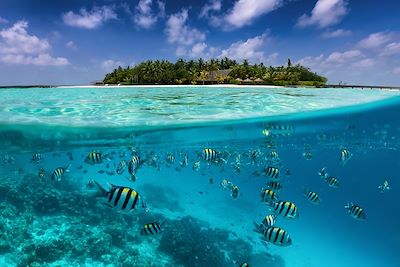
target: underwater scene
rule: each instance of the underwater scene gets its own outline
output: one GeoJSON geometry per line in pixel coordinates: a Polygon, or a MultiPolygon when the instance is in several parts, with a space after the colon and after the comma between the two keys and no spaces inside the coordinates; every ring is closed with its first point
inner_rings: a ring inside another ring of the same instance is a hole
{"type": "Polygon", "coordinates": [[[395,90],[371,90],[351,89],[174,87],[168,88],[70,88],[0,89],[0,266],[249,266],[261,267],[380,266],[397,267],[400,261],[400,217],[397,206],[400,189],[399,170],[400,150],[400,92],[395,90]]]}

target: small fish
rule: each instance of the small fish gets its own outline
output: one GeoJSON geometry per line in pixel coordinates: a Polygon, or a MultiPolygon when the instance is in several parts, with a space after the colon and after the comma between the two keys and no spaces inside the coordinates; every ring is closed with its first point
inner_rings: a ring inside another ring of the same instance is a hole
{"type": "Polygon", "coordinates": [[[51,180],[56,181],[61,181],[61,179],[64,174],[69,172],[69,169],[70,165],[66,166],[68,167],[59,167],[55,169],[51,177],[51,180]]]}
{"type": "Polygon", "coordinates": [[[268,183],[267,186],[271,189],[275,191],[278,191],[282,189],[282,187],[281,183],[280,183],[276,181],[272,181],[268,183]]]}
{"type": "Polygon", "coordinates": [[[240,173],[241,169],[241,164],[240,163],[236,163],[232,165],[234,170],[239,173],[240,173]]]}
{"type": "Polygon", "coordinates": [[[277,152],[275,151],[271,151],[267,156],[268,159],[273,160],[279,160],[279,156],[277,152]]]}
{"type": "Polygon", "coordinates": [[[243,262],[240,266],[241,267],[250,267],[250,266],[247,262],[243,262]]]}
{"type": "Polygon", "coordinates": [[[94,152],[90,152],[85,159],[85,163],[92,165],[97,164],[102,164],[104,159],[108,159],[108,155],[104,155],[104,157],[101,153],[93,151],[94,152]]]}
{"type": "Polygon", "coordinates": [[[328,176],[327,169],[328,168],[324,167],[318,172],[318,174],[321,178],[326,179],[328,176]]]}
{"type": "Polygon", "coordinates": [[[32,155],[31,162],[31,163],[35,163],[36,164],[40,162],[43,158],[43,155],[40,153],[35,153],[32,155]]]}
{"type": "Polygon", "coordinates": [[[188,156],[189,155],[185,154],[181,162],[180,161],[180,166],[183,167],[187,166],[188,164],[188,156]]]}
{"type": "Polygon", "coordinates": [[[366,219],[366,215],[364,209],[359,206],[354,204],[350,202],[345,207],[348,211],[349,214],[354,218],[358,220],[364,220],[366,219]]]}
{"type": "Polygon", "coordinates": [[[89,170],[83,170],[83,172],[85,175],[88,171],[89,170]]]}
{"type": "Polygon", "coordinates": [[[381,191],[379,192],[383,193],[390,190],[389,184],[387,180],[385,180],[382,185],[378,186],[378,187],[381,191]]]}
{"type": "Polygon", "coordinates": [[[312,157],[312,152],[308,151],[303,153],[303,157],[307,160],[311,160],[313,156],[312,157]]]}
{"type": "Polygon", "coordinates": [[[101,185],[94,181],[95,187],[96,185],[97,193],[93,196],[98,197],[102,197],[106,199],[105,205],[109,207],[114,208],[121,210],[126,210],[130,211],[135,210],[142,208],[146,210],[146,205],[137,191],[129,187],[112,185],[109,191],[105,190],[101,185]]]}
{"type": "Polygon", "coordinates": [[[99,170],[98,173],[100,174],[104,174],[106,172],[103,170],[99,170]]]}
{"type": "Polygon", "coordinates": [[[271,227],[275,225],[276,223],[276,215],[272,214],[265,216],[262,222],[262,224],[266,227],[271,227]]]}
{"type": "Polygon", "coordinates": [[[214,183],[214,178],[209,178],[209,183],[212,184],[214,183]]]}
{"type": "Polygon", "coordinates": [[[270,205],[275,212],[277,214],[285,218],[295,219],[299,217],[299,214],[297,206],[293,203],[288,201],[280,201],[278,202],[273,203],[269,203],[267,202],[266,204],[270,205]]]}
{"type": "Polygon", "coordinates": [[[117,168],[116,172],[120,175],[124,173],[126,166],[126,162],[125,160],[121,160],[118,165],[117,168]]]}
{"type": "Polygon", "coordinates": [[[175,162],[175,158],[173,154],[169,153],[168,155],[167,153],[166,160],[167,164],[173,164],[175,162]]]}
{"type": "Polygon", "coordinates": [[[321,201],[317,193],[314,192],[309,190],[305,190],[303,195],[313,204],[314,204],[318,205],[320,202],[321,201]]]}
{"type": "Polygon", "coordinates": [[[286,231],[281,228],[277,227],[264,227],[263,225],[259,225],[255,224],[255,228],[254,231],[259,233],[262,234],[262,240],[263,240],[278,246],[289,246],[293,243],[289,235],[286,231]]]}
{"type": "Polygon", "coordinates": [[[202,152],[202,157],[205,161],[210,162],[216,162],[218,158],[218,152],[213,149],[208,148],[204,148],[202,152]]]}
{"type": "Polygon", "coordinates": [[[279,199],[278,198],[276,194],[273,190],[269,189],[262,189],[261,194],[261,201],[266,202],[275,202],[279,199]]]}
{"type": "Polygon", "coordinates": [[[220,184],[221,188],[224,190],[226,190],[230,188],[231,189],[233,185],[231,182],[226,179],[223,179],[220,184]]]}
{"type": "Polygon", "coordinates": [[[337,179],[335,177],[331,176],[329,178],[328,176],[325,180],[328,184],[329,186],[333,188],[337,188],[339,187],[339,183],[337,179]]]}
{"type": "Polygon", "coordinates": [[[150,223],[144,224],[144,225],[140,231],[140,234],[143,235],[151,235],[158,234],[163,231],[162,225],[158,222],[152,222],[154,223],[150,223]]]}
{"type": "Polygon", "coordinates": [[[128,171],[131,176],[130,179],[132,181],[136,181],[136,173],[138,169],[142,166],[143,162],[142,162],[140,157],[136,155],[134,155],[129,162],[128,167],[128,171]]]}
{"type": "Polygon", "coordinates": [[[269,166],[265,170],[266,175],[271,178],[274,179],[280,178],[279,177],[279,170],[278,168],[269,166]]]}
{"type": "Polygon", "coordinates": [[[239,194],[239,190],[238,186],[234,185],[233,185],[231,189],[231,196],[235,199],[237,198],[239,194]]]}
{"type": "Polygon", "coordinates": [[[341,152],[340,157],[340,161],[342,165],[346,164],[348,160],[352,157],[352,154],[346,149],[342,149],[341,152]]]}
{"type": "Polygon", "coordinates": [[[41,178],[41,179],[45,177],[45,170],[42,168],[40,168],[38,172],[38,177],[41,178]]]}
{"type": "Polygon", "coordinates": [[[267,129],[263,129],[262,131],[262,135],[266,136],[267,137],[271,135],[271,132],[267,129]]]}
{"type": "Polygon", "coordinates": [[[95,185],[95,183],[93,179],[89,179],[87,183],[85,185],[87,189],[93,189],[95,185]]]}
{"type": "Polygon", "coordinates": [[[194,171],[198,171],[200,168],[200,161],[198,161],[194,163],[192,167],[192,168],[194,171]]]}

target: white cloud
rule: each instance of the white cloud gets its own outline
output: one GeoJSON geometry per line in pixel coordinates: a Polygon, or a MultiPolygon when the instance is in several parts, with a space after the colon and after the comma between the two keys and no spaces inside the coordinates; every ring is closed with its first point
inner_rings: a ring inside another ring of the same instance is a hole
{"type": "Polygon", "coordinates": [[[239,41],[231,44],[229,48],[223,50],[219,56],[220,57],[227,57],[236,60],[242,60],[246,59],[252,62],[266,62],[265,55],[263,48],[267,37],[264,33],[263,35],[257,36],[253,38],[249,38],[248,40],[244,41],[239,41]]]}
{"type": "Polygon", "coordinates": [[[183,9],[179,12],[171,15],[167,20],[165,32],[169,43],[177,45],[176,52],[176,56],[183,56],[189,53],[193,48],[188,48],[191,46],[195,46],[194,51],[199,50],[199,43],[203,43],[206,39],[206,35],[202,32],[197,29],[187,25],[188,15],[188,9],[183,9]]]}
{"type": "Polygon", "coordinates": [[[333,38],[349,36],[353,33],[350,30],[338,29],[334,31],[326,31],[320,35],[324,38],[333,38]]]}
{"type": "Polygon", "coordinates": [[[7,20],[0,16],[0,24],[4,23],[8,23],[8,20],[7,20]]]}
{"type": "Polygon", "coordinates": [[[370,58],[365,58],[367,59],[363,59],[359,61],[354,62],[351,66],[358,68],[368,68],[374,66],[375,62],[374,60],[370,58]]]}
{"type": "Polygon", "coordinates": [[[384,47],[384,48],[380,55],[385,56],[400,55],[400,42],[393,42],[388,44],[384,47]]]}
{"type": "Polygon", "coordinates": [[[363,56],[361,52],[358,50],[348,50],[350,51],[340,52],[334,52],[329,55],[326,60],[327,63],[344,63],[349,61],[350,60],[356,59],[361,57],[363,56]]]}
{"type": "Polygon", "coordinates": [[[113,7],[107,6],[100,7],[94,7],[90,12],[83,8],[77,13],[70,11],[62,15],[62,18],[65,24],[74,27],[90,29],[96,28],[100,26],[105,22],[112,19],[117,19],[117,15],[114,11],[113,7]]]}
{"type": "Polygon", "coordinates": [[[205,17],[209,17],[209,13],[213,11],[216,12],[216,11],[220,11],[222,7],[222,0],[210,0],[209,3],[208,3],[203,6],[199,15],[200,18],[205,17]]]}
{"type": "Polygon", "coordinates": [[[66,47],[70,49],[75,50],[77,49],[77,45],[72,41],[70,41],[66,43],[66,47]]]}
{"type": "Polygon", "coordinates": [[[44,39],[41,39],[34,35],[30,35],[27,31],[28,27],[28,22],[24,21],[19,21],[11,27],[0,31],[0,62],[11,64],[38,65],[36,66],[62,66],[70,64],[66,58],[60,57],[54,58],[49,55],[51,47],[48,41],[44,39]]]}
{"type": "Polygon", "coordinates": [[[205,51],[207,47],[207,44],[203,42],[202,43],[198,43],[193,46],[191,50],[191,53],[192,57],[198,57],[204,54],[205,51]]]}
{"type": "Polygon", "coordinates": [[[359,47],[366,49],[375,49],[381,47],[391,41],[393,37],[393,34],[389,32],[378,32],[376,33],[371,34],[366,38],[361,40],[358,44],[359,47]]]}
{"type": "Polygon", "coordinates": [[[393,69],[392,72],[394,74],[399,74],[400,76],[400,67],[397,67],[393,69]]]}
{"type": "Polygon", "coordinates": [[[101,68],[106,71],[111,71],[116,68],[120,66],[124,66],[124,63],[120,61],[116,61],[111,59],[110,59],[103,61],[101,64],[101,68]]]}
{"type": "Polygon", "coordinates": [[[315,6],[312,11],[310,16],[305,14],[304,14],[298,19],[297,26],[301,27],[305,27],[313,25],[317,25],[318,27],[323,28],[339,23],[342,19],[349,11],[348,6],[347,8],[348,2],[345,0],[318,0],[315,6]]]}
{"type": "Polygon", "coordinates": [[[271,12],[280,7],[284,0],[237,0],[232,9],[221,19],[214,18],[214,23],[222,25],[225,29],[234,28],[240,28],[247,25],[250,25],[254,20],[263,15],[271,12]],[[226,23],[230,24],[227,26],[224,24],[226,23]]]}
{"type": "Polygon", "coordinates": [[[137,26],[141,28],[148,29],[152,27],[157,21],[159,17],[165,16],[165,3],[157,0],[157,4],[159,11],[156,15],[152,9],[153,4],[153,0],[140,0],[137,6],[136,7],[136,12],[134,17],[134,21],[137,26]]]}

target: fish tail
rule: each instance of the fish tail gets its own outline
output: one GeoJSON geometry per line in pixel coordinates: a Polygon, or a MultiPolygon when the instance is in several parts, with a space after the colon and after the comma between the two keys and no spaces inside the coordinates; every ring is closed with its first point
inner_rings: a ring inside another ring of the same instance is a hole
{"type": "Polygon", "coordinates": [[[350,209],[353,204],[354,203],[349,202],[344,206],[346,209],[350,209]]]}
{"type": "Polygon", "coordinates": [[[94,183],[96,187],[97,190],[94,194],[93,192],[93,197],[106,197],[108,191],[103,188],[98,182],[94,181],[94,183]]]}
{"type": "Polygon", "coordinates": [[[261,233],[263,229],[262,224],[259,224],[253,221],[253,225],[254,227],[253,231],[259,233],[261,233]]]}
{"type": "Polygon", "coordinates": [[[64,172],[65,171],[66,172],[70,172],[70,170],[71,164],[68,164],[65,168],[64,172]]]}

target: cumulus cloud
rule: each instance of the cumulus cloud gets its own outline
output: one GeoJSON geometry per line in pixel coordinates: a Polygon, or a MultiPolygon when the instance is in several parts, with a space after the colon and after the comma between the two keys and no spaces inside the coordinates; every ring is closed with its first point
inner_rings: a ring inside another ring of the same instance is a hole
{"type": "Polygon", "coordinates": [[[368,68],[374,66],[375,62],[374,60],[370,58],[365,58],[367,59],[363,59],[352,63],[352,66],[358,68],[368,68]]]}
{"type": "Polygon", "coordinates": [[[140,0],[138,4],[135,9],[134,21],[137,26],[141,28],[148,29],[152,27],[158,20],[159,17],[161,17],[165,16],[165,3],[160,1],[156,2],[158,8],[158,12],[157,13],[153,11],[153,6],[155,5],[155,1],[151,0],[140,0]]]}
{"type": "Polygon", "coordinates": [[[252,24],[253,21],[259,17],[275,10],[281,6],[284,0],[237,0],[232,8],[226,14],[221,17],[212,17],[212,23],[216,26],[222,26],[226,30],[238,28],[248,25],[252,24]]]}
{"type": "Polygon", "coordinates": [[[360,50],[350,50],[349,51],[341,52],[334,52],[329,55],[326,60],[326,62],[331,63],[344,63],[354,59],[359,58],[363,56],[360,50]]]}
{"type": "Polygon", "coordinates": [[[74,27],[89,29],[93,29],[98,27],[107,21],[113,19],[117,19],[117,15],[114,11],[114,8],[109,6],[104,6],[100,7],[94,7],[91,11],[87,11],[85,8],[80,9],[79,13],[74,13],[72,10],[62,15],[62,18],[65,24],[74,27]]]}
{"type": "Polygon", "coordinates": [[[212,12],[216,12],[221,10],[222,6],[222,0],[210,0],[209,3],[208,3],[203,6],[199,15],[200,18],[205,17],[209,17],[209,14],[212,12]]]}
{"type": "Polygon", "coordinates": [[[48,41],[44,39],[41,39],[34,35],[30,35],[27,31],[28,27],[28,22],[24,21],[19,21],[11,27],[0,31],[0,62],[11,64],[38,65],[36,66],[62,66],[70,64],[66,58],[60,57],[55,58],[49,55],[51,47],[48,41]]]}
{"type": "Polygon", "coordinates": [[[231,44],[229,48],[223,50],[219,56],[220,57],[226,57],[240,61],[246,59],[252,62],[266,62],[265,54],[263,48],[267,38],[267,34],[263,34],[252,38],[250,38],[245,41],[239,41],[231,44]]]}
{"type": "Polygon", "coordinates": [[[77,45],[72,41],[70,41],[66,43],[66,47],[70,49],[75,50],[77,49],[77,45]]]}
{"type": "Polygon", "coordinates": [[[379,48],[388,43],[392,40],[393,36],[393,34],[389,32],[379,32],[371,34],[366,38],[362,39],[358,44],[359,47],[366,49],[374,49],[379,48]]]}
{"type": "Polygon", "coordinates": [[[124,64],[123,62],[110,59],[106,60],[101,63],[101,68],[106,71],[111,71],[116,68],[120,66],[124,66],[124,64]]]}
{"type": "Polygon", "coordinates": [[[344,37],[349,36],[353,33],[350,30],[338,29],[334,31],[326,31],[320,35],[324,38],[331,38],[344,37]]]}
{"type": "Polygon", "coordinates": [[[347,15],[349,11],[348,6],[348,2],[345,0],[318,0],[311,13],[311,15],[304,14],[298,19],[297,26],[301,27],[305,27],[315,25],[320,28],[324,28],[339,23],[345,15],[347,15]]]}
{"type": "Polygon", "coordinates": [[[396,55],[400,55],[400,43],[398,42],[394,42],[387,44],[382,51],[380,55],[383,56],[389,56],[396,55]]]}

